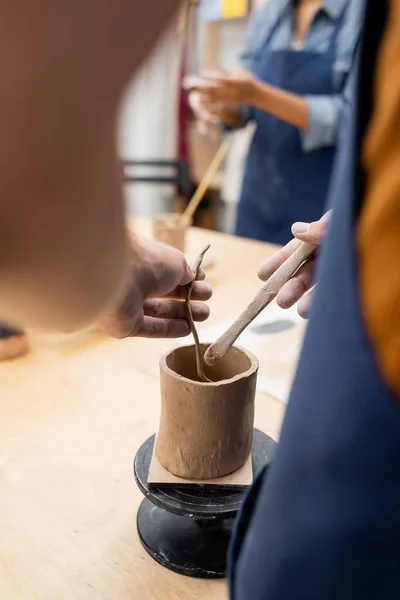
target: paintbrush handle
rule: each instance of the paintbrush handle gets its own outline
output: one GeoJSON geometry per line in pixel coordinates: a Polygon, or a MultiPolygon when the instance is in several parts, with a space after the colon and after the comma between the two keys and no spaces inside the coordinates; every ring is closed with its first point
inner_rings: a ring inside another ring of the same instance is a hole
{"type": "Polygon", "coordinates": [[[205,354],[204,359],[208,365],[212,365],[223,357],[246,327],[250,324],[275,297],[284,284],[294,275],[299,268],[311,255],[317,247],[303,242],[296,251],[274,272],[244,311],[221,337],[208,348],[205,354]]]}
{"type": "Polygon", "coordinates": [[[188,227],[193,216],[204,196],[212,180],[216,174],[229,147],[229,142],[225,138],[220,145],[210,164],[191,199],[181,217],[181,222],[188,227]]]}

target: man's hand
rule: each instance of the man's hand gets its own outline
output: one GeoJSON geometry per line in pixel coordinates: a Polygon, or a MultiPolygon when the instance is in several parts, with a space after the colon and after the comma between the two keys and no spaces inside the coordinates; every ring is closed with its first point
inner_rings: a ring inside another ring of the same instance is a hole
{"type": "MultiPolygon", "coordinates": [[[[262,265],[258,271],[258,276],[262,281],[266,281],[300,245],[303,241],[315,245],[320,245],[324,238],[330,215],[329,211],[320,220],[310,224],[306,223],[295,223],[292,227],[292,232],[295,238],[272,256],[262,265]]],[[[299,301],[298,308],[298,314],[304,318],[307,318],[308,313],[311,301],[312,283],[316,259],[315,252],[312,257],[305,262],[296,273],[281,289],[277,295],[276,300],[278,305],[282,308],[289,308],[299,301]]]]}
{"type": "MultiPolygon", "coordinates": [[[[107,333],[118,338],[133,337],[174,338],[183,337],[190,334],[190,327],[186,319],[184,301],[184,286],[193,280],[194,274],[182,253],[168,246],[147,240],[137,240],[132,248],[132,266],[123,299],[113,313],[101,319],[99,325],[107,333]]],[[[192,297],[192,308],[193,320],[204,321],[209,317],[209,308],[204,304],[212,295],[211,287],[205,281],[197,281],[193,288],[192,297]]],[[[200,272],[200,279],[204,279],[204,273],[200,272]]]]}

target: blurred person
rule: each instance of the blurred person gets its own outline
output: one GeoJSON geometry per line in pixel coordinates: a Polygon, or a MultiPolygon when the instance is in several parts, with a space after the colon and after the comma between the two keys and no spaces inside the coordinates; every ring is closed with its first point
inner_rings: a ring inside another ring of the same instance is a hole
{"type": "MultiPolygon", "coordinates": [[[[28,0],[0,1],[0,67],[2,74],[2,90],[0,96],[0,126],[2,133],[0,155],[0,322],[47,331],[71,331],[95,322],[112,336],[181,337],[190,333],[182,301],[182,286],[193,280],[193,273],[183,254],[171,248],[129,235],[125,220],[121,173],[116,144],[117,121],[122,97],[132,76],[178,8],[178,0],[163,0],[157,7],[132,0],[97,0],[95,12],[91,0],[68,3],[41,0],[40,7],[28,0]]],[[[203,302],[211,296],[210,286],[204,280],[195,283],[193,308],[195,320],[206,320],[209,308],[203,302]]]]}
{"type": "Polygon", "coordinates": [[[398,76],[400,57],[400,1],[368,0],[365,20],[365,30],[360,60],[354,116],[336,166],[334,182],[330,194],[332,214],[316,223],[296,223],[293,228],[296,238],[267,261],[258,272],[262,280],[268,278],[302,241],[322,246],[317,263],[316,284],[311,304],[305,294],[312,284],[315,258],[307,262],[279,292],[277,302],[286,308],[301,298],[300,313],[309,312],[310,318],[277,450],[270,466],[258,475],[245,501],[230,553],[231,600],[397,600],[400,596],[400,298],[400,210],[400,80],[398,76]]]}
{"type": "Polygon", "coordinates": [[[243,127],[253,120],[257,124],[247,157],[240,198],[237,210],[235,231],[237,235],[279,244],[286,244],[291,236],[290,228],[293,221],[316,221],[323,213],[333,165],[341,121],[349,114],[351,107],[351,75],[359,39],[364,0],[270,0],[252,16],[247,32],[245,50],[241,57],[242,69],[209,74],[190,93],[190,102],[198,119],[203,122],[220,121],[228,129],[243,127]]]}

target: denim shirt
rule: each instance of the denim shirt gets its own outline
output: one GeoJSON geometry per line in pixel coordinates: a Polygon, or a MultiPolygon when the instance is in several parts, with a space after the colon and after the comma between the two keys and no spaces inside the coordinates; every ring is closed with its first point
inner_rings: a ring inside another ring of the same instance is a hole
{"type": "MultiPolygon", "coordinates": [[[[301,131],[303,150],[310,151],[337,144],[340,120],[348,115],[351,108],[355,58],[360,39],[364,6],[364,0],[325,0],[313,20],[300,49],[324,53],[327,49],[336,23],[346,9],[345,20],[339,35],[332,77],[332,82],[336,93],[332,95],[310,95],[305,97],[309,111],[309,123],[307,128],[301,131]]],[[[254,71],[257,58],[277,20],[281,17],[281,22],[270,42],[270,50],[290,49],[293,38],[293,0],[267,0],[267,3],[252,16],[246,34],[245,48],[240,58],[241,67],[249,71],[254,71]]],[[[242,127],[254,118],[251,106],[242,106],[242,127]]]]}

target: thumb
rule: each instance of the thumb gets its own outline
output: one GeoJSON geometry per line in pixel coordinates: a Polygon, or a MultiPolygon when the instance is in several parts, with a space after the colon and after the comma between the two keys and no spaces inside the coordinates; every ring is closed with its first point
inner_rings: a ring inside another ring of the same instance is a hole
{"type": "Polygon", "coordinates": [[[190,283],[194,280],[195,276],[195,274],[188,263],[186,262],[185,270],[181,280],[179,284],[180,286],[186,285],[190,283]]]}
{"type": "Polygon", "coordinates": [[[322,243],[331,214],[331,210],[319,220],[311,223],[301,223],[303,222],[294,223],[292,227],[292,232],[295,237],[300,240],[307,243],[315,245],[319,245],[322,243]]]}

